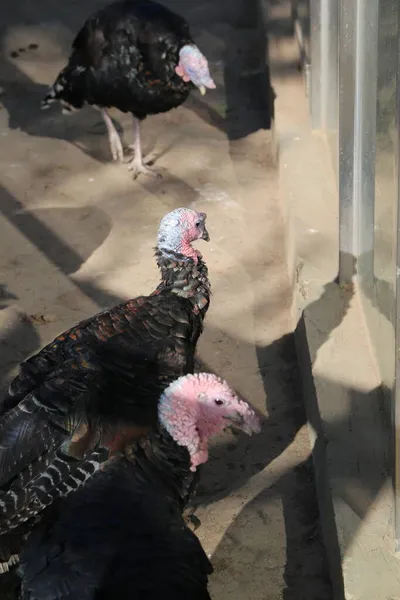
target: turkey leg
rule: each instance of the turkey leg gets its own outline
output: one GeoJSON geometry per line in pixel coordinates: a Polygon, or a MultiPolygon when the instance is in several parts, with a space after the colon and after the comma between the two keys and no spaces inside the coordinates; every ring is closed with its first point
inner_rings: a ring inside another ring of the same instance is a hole
{"type": "Polygon", "coordinates": [[[113,160],[116,161],[118,160],[122,162],[124,158],[123,146],[119,135],[116,129],[110,116],[105,108],[101,109],[101,113],[107,129],[110,147],[113,160]]]}
{"type": "Polygon", "coordinates": [[[135,179],[142,173],[150,176],[161,177],[161,175],[154,170],[144,164],[143,160],[141,144],[140,129],[140,120],[133,116],[133,134],[134,142],[133,146],[134,154],[134,158],[130,161],[129,166],[129,170],[132,170],[134,178],[135,179]]]}

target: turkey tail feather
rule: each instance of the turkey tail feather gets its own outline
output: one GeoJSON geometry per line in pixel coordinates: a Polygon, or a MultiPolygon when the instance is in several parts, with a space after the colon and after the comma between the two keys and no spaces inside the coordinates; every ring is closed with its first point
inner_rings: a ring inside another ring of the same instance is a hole
{"type": "Polygon", "coordinates": [[[0,534],[6,533],[10,529],[17,525],[12,525],[12,521],[27,504],[30,491],[30,483],[43,473],[43,469],[47,469],[54,459],[55,453],[51,452],[46,455],[41,456],[35,461],[17,477],[7,491],[0,493],[0,534]]]}
{"type": "Polygon", "coordinates": [[[41,110],[47,110],[51,104],[59,100],[63,108],[63,113],[69,113],[75,111],[84,105],[83,94],[84,86],[82,86],[82,76],[86,69],[80,65],[74,65],[68,64],[60,73],[41,103],[41,110]]]}
{"type": "Polygon", "coordinates": [[[66,69],[63,69],[52,86],[50,87],[48,92],[43,100],[42,99],[41,106],[42,110],[45,110],[49,108],[51,104],[58,100],[58,99],[62,98],[62,94],[67,85],[67,81],[65,76],[66,74],[66,69]]]}
{"type": "MultiPolygon", "coordinates": [[[[15,503],[14,515],[5,520],[0,519],[0,534],[15,528],[35,516],[53,503],[56,498],[64,497],[75,491],[93,475],[108,458],[108,449],[101,448],[91,452],[82,460],[69,456],[61,451],[57,452],[54,459],[48,462],[47,468],[24,489],[19,483],[18,489],[13,487],[5,496],[16,497],[21,501],[15,503]]],[[[0,507],[2,501],[0,498],[0,507]]]]}
{"type": "Polygon", "coordinates": [[[63,434],[60,428],[56,429],[48,418],[50,414],[44,409],[38,411],[35,396],[29,396],[23,402],[3,416],[0,429],[0,485],[5,486],[10,482],[23,470],[27,468],[34,460],[41,460],[41,456],[62,442],[68,434],[66,429],[63,434]]]}

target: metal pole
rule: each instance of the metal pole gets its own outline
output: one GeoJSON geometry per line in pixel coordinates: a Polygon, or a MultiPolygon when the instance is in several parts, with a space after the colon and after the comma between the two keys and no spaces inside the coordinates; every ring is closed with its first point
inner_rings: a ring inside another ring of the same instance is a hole
{"type": "Polygon", "coordinates": [[[323,13],[321,5],[321,0],[310,0],[310,54],[311,70],[306,75],[309,80],[307,84],[310,95],[311,119],[313,129],[322,129],[322,102],[323,92],[322,88],[323,80],[323,72],[322,72],[324,61],[322,55],[323,46],[322,41],[322,37],[324,34],[324,27],[321,19],[323,13]]]}
{"type": "Polygon", "coordinates": [[[365,2],[365,0],[341,0],[339,35],[339,200],[340,204],[339,219],[339,281],[346,283],[370,268],[373,255],[374,225],[375,167],[376,114],[378,9],[378,2],[365,2]]]}
{"type": "Polygon", "coordinates": [[[399,165],[400,155],[400,58],[400,42],[399,44],[397,67],[396,100],[397,107],[395,119],[396,127],[395,154],[395,160],[397,191],[397,217],[396,254],[396,273],[395,296],[395,377],[394,385],[393,420],[394,425],[393,430],[394,447],[393,458],[393,476],[395,511],[395,542],[396,553],[400,552],[400,384],[399,386],[400,378],[400,208],[399,204],[400,200],[400,169],[399,165]]]}

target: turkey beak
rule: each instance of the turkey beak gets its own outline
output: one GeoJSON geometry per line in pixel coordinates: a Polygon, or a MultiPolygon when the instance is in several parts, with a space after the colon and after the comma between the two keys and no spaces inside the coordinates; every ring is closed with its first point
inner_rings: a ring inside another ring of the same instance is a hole
{"type": "Polygon", "coordinates": [[[200,85],[202,86],[198,86],[200,87],[198,88],[202,96],[204,96],[206,93],[206,89],[204,85],[200,85]]]}
{"type": "Polygon", "coordinates": [[[248,434],[249,433],[247,425],[242,415],[238,413],[235,415],[228,415],[224,417],[228,422],[232,429],[237,430],[243,431],[248,434]]]}
{"type": "Polygon", "coordinates": [[[210,237],[208,232],[205,226],[204,227],[203,232],[201,238],[199,238],[205,241],[208,242],[210,241],[210,237]]]}
{"type": "Polygon", "coordinates": [[[232,429],[241,431],[250,436],[255,433],[259,433],[257,427],[248,422],[241,413],[238,412],[234,415],[225,416],[225,418],[232,429]]]}

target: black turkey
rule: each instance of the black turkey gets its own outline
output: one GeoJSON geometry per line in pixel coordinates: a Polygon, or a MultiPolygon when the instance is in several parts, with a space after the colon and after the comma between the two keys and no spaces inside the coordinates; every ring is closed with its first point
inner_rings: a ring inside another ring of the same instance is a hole
{"type": "MultiPolygon", "coordinates": [[[[195,239],[209,239],[205,224],[206,214],[181,207],[166,215],[160,222],[156,254],[161,273],[161,283],[150,296],[139,297],[87,319],[59,336],[37,354],[21,365],[20,374],[11,384],[2,408],[0,422],[0,533],[7,533],[38,514],[58,495],[64,495],[82,485],[111,451],[116,451],[129,440],[141,435],[156,425],[158,401],[161,393],[176,377],[193,371],[195,350],[210,299],[210,289],[207,268],[199,252],[191,246],[195,239]],[[86,473],[80,471],[80,464],[87,452],[97,451],[93,464],[86,473]],[[121,381],[121,373],[129,369],[132,379],[128,394],[121,381]],[[73,469],[75,474],[72,485],[65,485],[65,479],[73,469]]],[[[0,557],[4,557],[6,550],[7,537],[0,536],[0,557]]]]}
{"type": "Polygon", "coordinates": [[[130,164],[135,177],[141,173],[157,174],[143,163],[140,135],[140,121],[148,115],[166,112],[183,104],[193,88],[197,87],[203,95],[207,88],[215,88],[215,84],[210,75],[207,61],[193,41],[188,24],[184,19],[160,4],[151,0],[124,0],[112,4],[98,11],[87,20],[75,38],[72,52],[67,65],[61,72],[42,103],[42,108],[59,99],[67,111],[80,108],[86,103],[100,107],[107,128],[113,160],[123,160],[123,149],[120,137],[107,111],[108,106],[133,114],[134,140],[134,157],[130,164]]]}
{"type": "Polygon", "coordinates": [[[227,383],[214,375],[202,374],[182,376],[164,391],[159,403],[159,428],[143,439],[125,448],[125,453],[112,459],[77,493],[64,500],[46,517],[46,521],[30,535],[21,560],[22,587],[21,600],[113,600],[117,598],[137,598],[143,600],[210,600],[207,584],[212,567],[197,538],[186,526],[182,516],[196,467],[208,459],[208,439],[232,423],[249,434],[260,431],[259,421],[253,410],[230,389],[227,383]]]}

